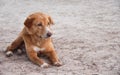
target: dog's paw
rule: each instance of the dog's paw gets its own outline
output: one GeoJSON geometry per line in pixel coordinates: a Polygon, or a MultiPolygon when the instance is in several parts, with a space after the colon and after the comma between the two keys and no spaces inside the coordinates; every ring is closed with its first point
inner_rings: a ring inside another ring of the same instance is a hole
{"type": "Polygon", "coordinates": [[[18,49],[17,52],[18,55],[22,55],[23,51],[20,49],[18,49]]]}
{"type": "Polygon", "coordinates": [[[55,61],[54,66],[58,66],[56,67],[62,66],[62,63],[60,62],[56,62],[55,61]]]}
{"type": "Polygon", "coordinates": [[[7,51],[6,54],[7,57],[9,57],[13,55],[13,52],[11,51],[7,51]]]}
{"type": "Polygon", "coordinates": [[[43,68],[48,68],[49,66],[49,64],[45,63],[44,63],[40,66],[43,68]]]}

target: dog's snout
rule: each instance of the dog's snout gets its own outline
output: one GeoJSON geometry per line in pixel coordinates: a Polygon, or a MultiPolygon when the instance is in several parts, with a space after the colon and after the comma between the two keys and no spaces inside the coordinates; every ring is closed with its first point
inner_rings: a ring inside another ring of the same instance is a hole
{"type": "Polygon", "coordinates": [[[49,37],[53,34],[50,32],[49,32],[47,33],[47,37],[49,37]]]}

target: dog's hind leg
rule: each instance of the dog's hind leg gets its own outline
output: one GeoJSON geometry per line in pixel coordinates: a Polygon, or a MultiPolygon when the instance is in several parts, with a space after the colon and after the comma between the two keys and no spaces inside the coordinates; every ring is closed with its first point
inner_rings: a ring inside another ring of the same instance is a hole
{"type": "Polygon", "coordinates": [[[21,55],[26,52],[25,45],[25,43],[23,41],[16,49],[17,54],[20,55],[21,55]]]}
{"type": "Polygon", "coordinates": [[[24,42],[22,37],[20,36],[18,36],[11,44],[11,45],[7,47],[6,53],[6,57],[7,55],[8,57],[13,55],[13,51],[19,47],[19,45],[20,47],[23,42],[24,42]]]}

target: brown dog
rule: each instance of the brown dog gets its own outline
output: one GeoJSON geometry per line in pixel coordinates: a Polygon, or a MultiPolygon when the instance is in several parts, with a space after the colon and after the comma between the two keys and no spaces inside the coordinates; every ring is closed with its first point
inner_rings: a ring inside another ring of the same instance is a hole
{"type": "Polygon", "coordinates": [[[43,61],[43,60],[39,58],[37,54],[40,52],[41,53],[47,55],[55,66],[60,66],[62,65],[58,58],[58,56],[56,54],[55,50],[53,46],[51,37],[52,33],[50,29],[50,25],[53,24],[53,21],[50,16],[39,12],[38,13],[30,14],[32,15],[28,16],[24,23],[25,27],[23,29],[20,34],[15,41],[14,40],[10,46],[9,45],[6,52],[6,56],[10,56],[13,55],[13,51],[18,48],[20,48],[24,43],[25,45],[27,55],[32,62],[41,66],[42,67],[48,67],[49,65],[43,61]]]}

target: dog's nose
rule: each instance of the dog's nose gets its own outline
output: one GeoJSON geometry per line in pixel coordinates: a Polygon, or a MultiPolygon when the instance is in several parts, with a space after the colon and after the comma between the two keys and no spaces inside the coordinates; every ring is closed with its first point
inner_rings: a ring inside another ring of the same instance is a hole
{"type": "Polygon", "coordinates": [[[47,33],[47,37],[49,37],[53,34],[50,32],[49,32],[47,33]]]}

